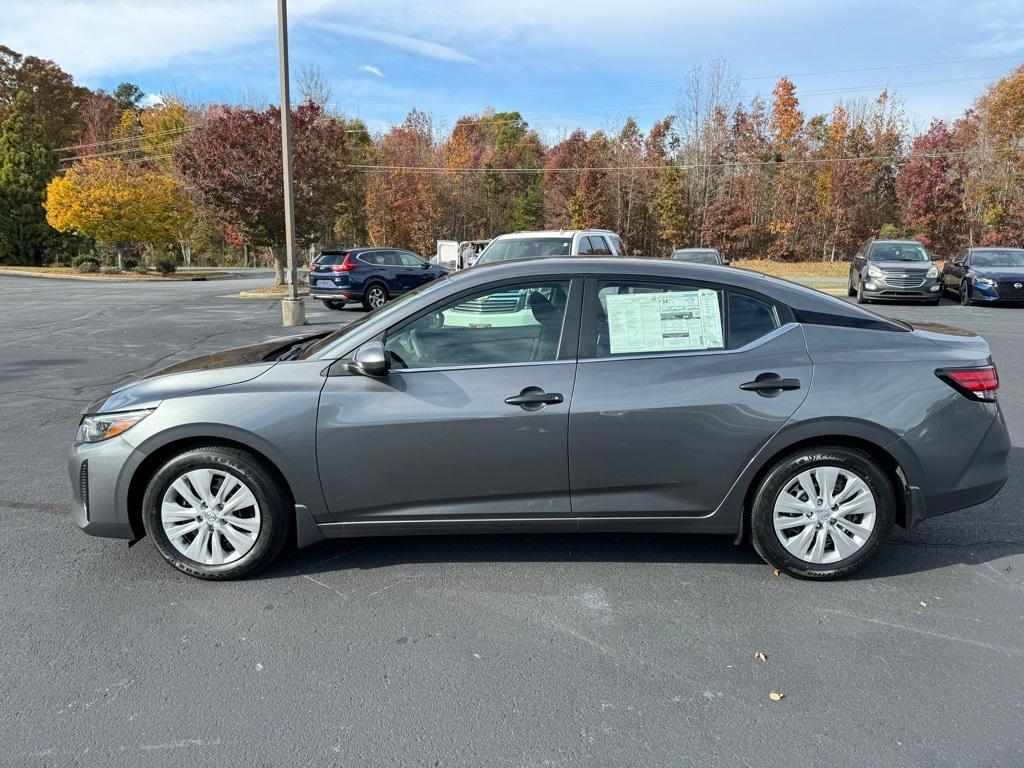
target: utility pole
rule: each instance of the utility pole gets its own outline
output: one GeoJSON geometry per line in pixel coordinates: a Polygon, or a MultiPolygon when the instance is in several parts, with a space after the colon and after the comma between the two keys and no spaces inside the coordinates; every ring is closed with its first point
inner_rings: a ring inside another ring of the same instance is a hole
{"type": "Polygon", "coordinates": [[[288,287],[288,296],[282,300],[282,320],[284,326],[304,325],[305,321],[304,301],[298,296],[298,282],[295,255],[295,240],[294,229],[295,223],[292,181],[292,158],[290,112],[290,95],[287,20],[286,0],[278,0],[278,26],[282,152],[285,226],[286,268],[285,280],[288,287]]]}

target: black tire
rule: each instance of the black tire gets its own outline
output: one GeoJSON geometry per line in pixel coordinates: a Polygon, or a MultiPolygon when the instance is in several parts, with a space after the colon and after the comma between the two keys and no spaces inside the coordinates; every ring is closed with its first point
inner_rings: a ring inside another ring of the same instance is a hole
{"type": "Polygon", "coordinates": [[[389,297],[388,291],[385,285],[378,282],[373,282],[364,289],[362,304],[366,311],[371,311],[386,303],[389,297]],[[375,307],[374,305],[378,295],[382,296],[382,302],[375,307]]]}
{"type": "Polygon", "coordinates": [[[896,500],[893,485],[885,471],[867,454],[855,449],[837,446],[821,446],[798,450],[783,457],[773,464],[763,476],[755,493],[751,509],[750,528],[753,547],[764,560],[778,569],[798,578],[814,580],[827,580],[840,578],[853,572],[875,557],[889,534],[895,520],[896,500]],[[774,506],[777,498],[796,476],[809,469],[827,465],[836,466],[859,476],[868,486],[875,498],[875,522],[870,535],[862,547],[848,557],[831,563],[816,564],[797,557],[787,550],[776,535],[773,519],[774,506]]]}
{"type": "Polygon", "coordinates": [[[345,305],[345,301],[335,300],[324,300],[323,302],[326,308],[332,310],[342,310],[345,305]]]}
{"type": "Polygon", "coordinates": [[[970,296],[966,283],[962,282],[959,291],[959,299],[961,306],[969,307],[972,306],[973,302],[970,296]]]}
{"type": "Polygon", "coordinates": [[[848,296],[853,297],[857,295],[857,291],[854,286],[852,276],[848,284],[848,296]]]}
{"type": "Polygon", "coordinates": [[[290,495],[282,480],[258,458],[243,450],[217,445],[192,449],[175,456],[164,463],[147,484],[143,500],[142,516],[145,529],[159,551],[171,566],[191,576],[211,580],[228,580],[251,574],[271,563],[279,554],[289,538],[294,519],[293,507],[290,495]],[[185,473],[196,469],[213,469],[232,475],[247,485],[252,492],[260,509],[260,527],[251,549],[237,560],[221,565],[204,564],[187,557],[171,544],[160,520],[160,508],[164,495],[173,482],[185,473]]]}
{"type": "Polygon", "coordinates": [[[857,288],[855,293],[856,297],[856,304],[863,304],[867,303],[867,299],[864,296],[863,291],[862,282],[858,282],[857,288]]]}

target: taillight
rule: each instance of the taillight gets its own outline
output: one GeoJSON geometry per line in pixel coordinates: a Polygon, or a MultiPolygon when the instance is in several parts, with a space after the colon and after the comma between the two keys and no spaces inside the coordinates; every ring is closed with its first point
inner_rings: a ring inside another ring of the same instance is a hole
{"type": "Polygon", "coordinates": [[[332,266],[331,269],[334,272],[347,272],[352,271],[358,267],[358,262],[353,258],[351,254],[347,254],[341,264],[332,266]]]}
{"type": "Polygon", "coordinates": [[[997,392],[999,386],[998,373],[995,365],[988,365],[979,367],[936,370],[936,375],[970,399],[989,402],[996,400],[997,392]]]}

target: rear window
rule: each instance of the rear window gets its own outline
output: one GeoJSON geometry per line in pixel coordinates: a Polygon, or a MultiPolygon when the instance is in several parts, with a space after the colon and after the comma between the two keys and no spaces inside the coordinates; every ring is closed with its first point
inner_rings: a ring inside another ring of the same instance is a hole
{"type": "Polygon", "coordinates": [[[322,254],[316,259],[315,263],[319,265],[326,266],[340,265],[348,254],[344,252],[342,253],[336,253],[322,254]]]}
{"type": "Polygon", "coordinates": [[[673,253],[671,259],[676,260],[704,264],[711,264],[715,265],[720,264],[720,259],[718,253],[710,250],[698,251],[689,251],[681,250],[673,253]]]}
{"type": "Polygon", "coordinates": [[[570,255],[572,242],[571,238],[513,238],[492,241],[490,245],[482,254],[477,264],[482,264],[515,259],[521,259],[545,257],[566,256],[570,255]]]}

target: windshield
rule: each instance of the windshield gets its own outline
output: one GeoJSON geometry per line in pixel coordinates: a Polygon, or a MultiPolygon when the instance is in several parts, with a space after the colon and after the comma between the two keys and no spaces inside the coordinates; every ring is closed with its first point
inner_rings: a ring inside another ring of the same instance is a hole
{"type": "Polygon", "coordinates": [[[718,253],[712,250],[698,251],[681,250],[673,253],[671,259],[696,263],[709,264],[720,264],[720,259],[718,253]]]}
{"type": "Polygon", "coordinates": [[[1010,250],[996,250],[974,251],[971,255],[970,260],[971,266],[988,267],[1024,267],[1024,249],[1012,249],[1010,250]]]}
{"type": "Polygon", "coordinates": [[[877,243],[872,245],[867,260],[877,262],[929,262],[930,258],[922,245],[914,243],[877,243]]]}
{"type": "MultiPolygon", "coordinates": [[[[329,352],[331,348],[343,346],[344,340],[367,323],[396,313],[412,300],[440,289],[448,284],[448,278],[443,277],[425,284],[391,301],[333,332],[302,350],[301,354],[296,355],[295,359],[308,359],[318,357],[325,351],[329,352]]],[[[328,354],[324,357],[332,357],[328,354]]]]}
{"type": "Polygon", "coordinates": [[[498,239],[492,242],[483,252],[476,264],[482,264],[515,259],[521,259],[545,257],[566,256],[571,254],[572,238],[536,237],[538,238],[520,238],[498,239]]]}

